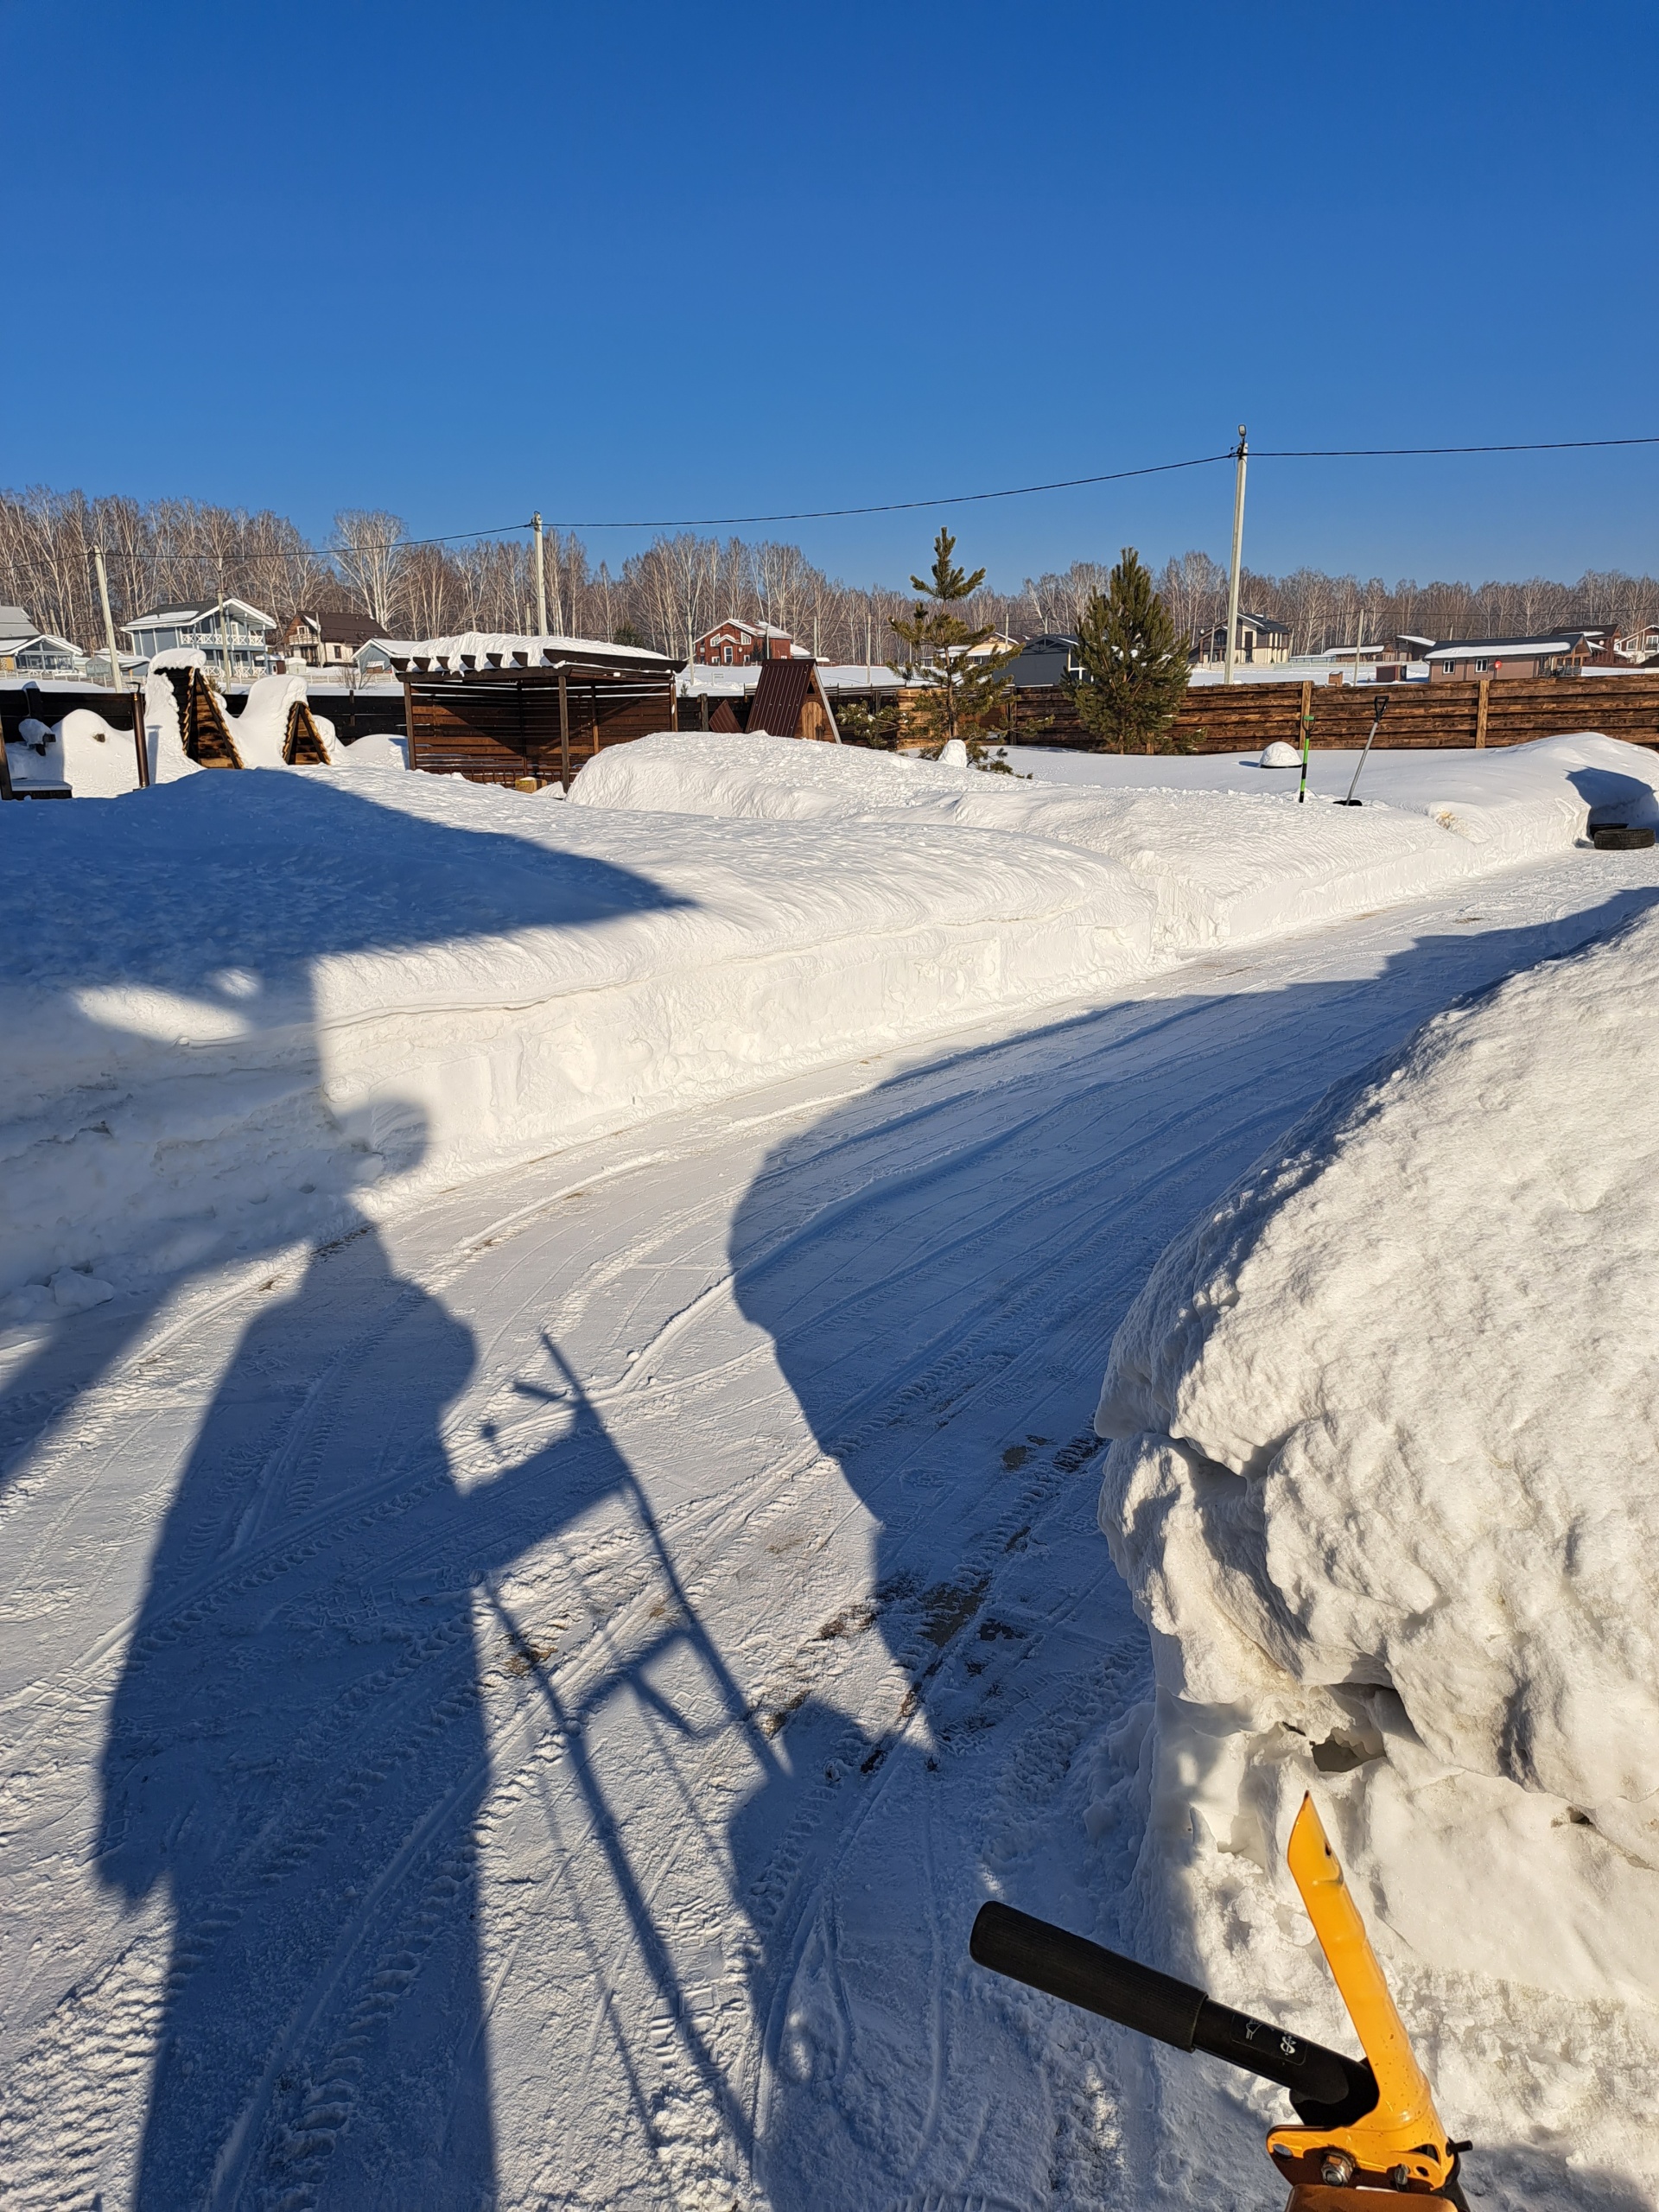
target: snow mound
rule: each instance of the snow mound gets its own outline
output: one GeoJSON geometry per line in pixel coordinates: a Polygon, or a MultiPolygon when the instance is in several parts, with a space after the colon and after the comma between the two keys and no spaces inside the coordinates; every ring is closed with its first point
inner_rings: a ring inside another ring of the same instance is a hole
{"type": "Polygon", "coordinates": [[[354,771],[374,770],[405,771],[407,765],[405,739],[384,733],[369,733],[346,745],[334,741],[333,725],[316,716],[319,728],[324,730],[334,766],[354,771]]]}
{"type": "Polygon", "coordinates": [[[28,952],[0,981],[8,1080],[0,1104],[0,1293],[107,1261],[161,1273],[302,1230],[383,1174],[403,1194],[825,1063],[933,1037],[995,1014],[1109,990],[1144,970],[1149,956],[1149,903],[1123,871],[1094,856],[912,822],[708,822],[545,804],[457,779],[372,771],[192,774],[118,808],[6,808],[0,931],[28,952]]]}
{"type": "Polygon", "coordinates": [[[137,761],[132,732],[114,728],[91,709],[72,709],[59,723],[48,725],[32,716],[22,719],[18,741],[7,745],[7,761],[14,788],[67,784],[76,798],[116,796],[138,787],[137,761]]]}
{"type": "Polygon", "coordinates": [[[1261,753],[1259,765],[1265,769],[1296,768],[1300,766],[1301,756],[1299,748],[1285,741],[1274,741],[1267,746],[1261,753]]]}
{"type": "Polygon", "coordinates": [[[1497,2020],[1499,2003],[1448,1994],[1447,1974],[1522,1983],[1576,2000],[1659,2002],[1659,1132],[1647,1103],[1659,1077],[1659,916],[1647,915],[1592,950],[1535,969],[1433,1019],[1395,1060],[1340,1087],[1163,1255],[1113,1341],[1096,1425],[1110,1440],[1098,1512],[1114,1557],[1152,1631],[1159,1690],[1152,1783],[1154,1847],[1179,1860],[1201,1949],[1224,1958],[1241,1889],[1255,1879],[1285,1900],[1284,1840],[1305,1787],[1321,1800],[1353,1879],[1418,1974],[1417,2016],[1497,2020]]]}
{"type": "Polygon", "coordinates": [[[938,757],[938,764],[946,767],[964,768],[969,765],[969,758],[965,742],[959,739],[949,739],[943,746],[938,757]]]}
{"type": "Polygon", "coordinates": [[[1647,751],[1591,734],[1423,765],[1417,804],[1373,804],[1350,811],[1318,798],[1299,806],[1294,791],[1134,788],[1027,781],[877,753],[763,736],[665,734],[606,750],[580,770],[569,797],[579,806],[791,821],[894,816],[1070,847],[1117,861],[1155,900],[1154,950],[1165,957],[1250,940],[1415,896],[1522,861],[1570,849],[1584,834],[1591,806],[1619,805],[1634,819],[1659,818],[1659,766],[1647,751]]]}
{"type": "Polygon", "coordinates": [[[281,769],[287,766],[283,757],[289,709],[307,698],[306,677],[296,673],[268,675],[252,682],[240,713],[226,717],[244,768],[281,769]]]}

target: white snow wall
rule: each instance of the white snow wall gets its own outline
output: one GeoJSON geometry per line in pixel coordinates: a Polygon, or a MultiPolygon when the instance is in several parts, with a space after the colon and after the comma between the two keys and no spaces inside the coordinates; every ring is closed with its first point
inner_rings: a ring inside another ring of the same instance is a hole
{"type": "Polygon", "coordinates": [[[1111,1441],[1100,1499],[1100,1522],[1153,1637],[1160,1695],[1153,1763],[1153,1847],[1185,1866],[1200,1922],[1208,1892],[1257,1873],[1287,1903],[1283,1845],[1305,1788],[1320,1798],[1359,1892],[1425,1967],[1525,1984],[1568,1999],[1659,2005],[1659,1134],[1649,1103],[1659,1077],[1659,917],[1643,917],[1606,944],[1535,969],[1433,1020],[1395,1063],[1343,1085],[1164,1254],[1114,1339],[1096,1426],[1111,1441]]]}
{"type": "Polygon", "coordinates": [[[281,1242],[382,1175],[404,1194],[808,1067],[936,1035],[986,1015],[1111,988],[1147,963],[1149,905],[1121,868],[1096,856],[928,825],[722,823],[580,810],[445,779],[318,772],[195,775],[102,808],[7,809],[10,844],[0,906],[14,958],[0,994],[9,1070],[0,1126],[0,1293],[89,1263],[111,1280],[281,1242]]]}

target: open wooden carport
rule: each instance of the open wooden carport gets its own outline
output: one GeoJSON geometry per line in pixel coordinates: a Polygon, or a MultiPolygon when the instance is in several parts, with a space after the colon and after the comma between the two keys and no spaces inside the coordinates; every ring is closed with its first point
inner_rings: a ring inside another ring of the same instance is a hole
{"type": "Polygon", "coordinates": [[[558,641],[537,654],[509,652],[474,656],[473,665],[422,664],[413,658],[397,668],[404,682],[409,769],[460,775],[475,782],[506,784],[559,782],[565,790],[583,763],[607,747],[677,727],[675,678],[681,664],[665,656],[637,652],[611,656],[602,645],[569,646],[558,641]]]}

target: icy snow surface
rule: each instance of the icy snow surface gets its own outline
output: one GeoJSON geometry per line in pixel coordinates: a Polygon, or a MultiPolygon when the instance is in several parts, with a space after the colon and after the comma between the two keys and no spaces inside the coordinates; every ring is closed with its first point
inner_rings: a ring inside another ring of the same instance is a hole
{"type": "MultiPolygon", "coordinates": [[[[1148,1640],[1093,1522],[1100,1461],[1090,1421],[1108,1344],[1160,1249],[1311,1109],[1464,993],[1608,933],[1659,899],[1659,855],[1573,849],[1560,784],[1646,767],[1618,747],[1589,770],[1557,760],[1549,855],[1253,949],[1154,956],[1145,881],[1063,837],[883,808],[814,821],[588,808],[389,772],[203,776],[107,805],[8,808],[4,1107],[35,1117],[3,1186],[48,1249],[0,1354],[0,2161],[8,2205],[697,2208],[791,2212],[1276,2206],[1260,2136],[1281,2101],[973,1970],[966,1933],[988,1892],[1215,1982],[1224,1996],[1347,2042],[1301,1923],[1243,1847],[1178,1815],[1180,1758],[1216,1808],[1228,1769],[1266,1759],[1245,1714],[1202,1708],[1184,1750],[1155,1704],[1148,1640]]],[[[1327,1802],[1368,1806],[1358,1880],[1421,2045],[1492,2212],[1632,2212],[1659,2179],[1659,2020],[1636,1974],[1596,1979],[1636,1867],[1566,1895],[1585,1945],[1559,1986],[1517,1982],[1486,1954],[1425,1964],[1400,1916],[1421,1829],[1427,1880],[1481,1882],[1450,1846],[1478,1789],[1530,1808],[1544,1795],[1408,1741],[1403,1704],[1382,1757],[1359,1724],[1317,1770],[1327,1802]],[[1385,1773],[1411,1818],[1410,1850],[1386,1826],[1385,1773]]],[[[1626,1172],[1604,1143],[1564,1186],[1567,1215],[1626,1172]]],[[[1628,1395],[1603,1470],[1619,1484],[1638,1408],[1628,1395]]],[[[1478,1413],[1475,1344],[1440,1349],[1478,1413]]],[[[1567,1821],[1562,1849],[1606,1854],[1601,1829],[1567,1821]]],[[[1192,764],[1135,764],[1172,788],[1192,764]]]]}

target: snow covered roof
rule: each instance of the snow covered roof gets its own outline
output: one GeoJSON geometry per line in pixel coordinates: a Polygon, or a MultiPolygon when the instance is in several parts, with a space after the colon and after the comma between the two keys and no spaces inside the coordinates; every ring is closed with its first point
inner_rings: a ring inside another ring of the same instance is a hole
{"type": "Polygon", "coordinates": [[[721,630],[734,629],[750,636],[788,639],[792,635],[789,631],[765,621],[753,622],[732,615],[714,625],[703,636],[713,636],[721,630]]]}
{"type": "MultiPolygon", "coordinates": [[[[41,632],[31,627],[26,627],[15,635],[0,635],[0,655],[14,657],[32,646],[41,645],[58,648],[71,655],[79,657],[80,650],[73,642],[52,633],[41,632]]],[[[10,615],[22,611],[16,609],[0,609],[0,614],[10,615]]]]}
{"type": "Polygon", "coordinates": [[[219,614],[222,607],[226,613],[238,614],[249,623],[268,628],[276,627],[275,618],[233,594],[227,594],[222,601],[176,605],[146,613],[120,626],[128,633],[163,627],[194,627],[219,614]]]}
{"type": "Polygon", "coordinates": [[[1430,649],[1427,658],[1436,660],[1460,660],[1474,658],[1512,657],[1524,658],[1569,652],[1580,640],[1600,634],[1570,629],[1539,636],[1437,641],[1430,649]]]}
{"type": "Polygon", "coordinates": [[[35,626],[27,611],[20,606],[0,606],[0,632],[7,635],[35,634],[35,626]]]}
{"type": "Polygon", "coordinates": [[[649,649],[614,644],[605,640],[546,634],[465,632],[452,636],[415,640],[372,638],[360,652],[381,651],[396,664],[461,671],[463,668],[512,665],[553,667],[568,659],[609,663],[634,662],[647,671],[675,666],[671,658],[649,649]]]}

